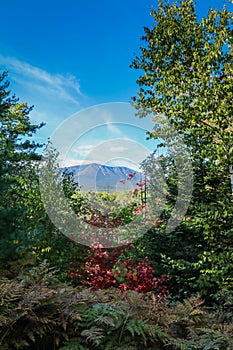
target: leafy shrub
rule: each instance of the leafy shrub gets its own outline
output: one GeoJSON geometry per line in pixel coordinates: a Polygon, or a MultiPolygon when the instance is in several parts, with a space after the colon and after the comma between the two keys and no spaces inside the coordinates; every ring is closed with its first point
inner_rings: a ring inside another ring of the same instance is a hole
{"type": "Polygon", "coordinates": [[[134,290],[145,293],[153,291],[156,295],[161,297],[167,294],[165,283],[168,279],[167,275],[159,278],[155,276],[155,272],[147,261],[142,261],[136,262],[126,256],[129,248],[133,249],[132,245],[127,247],[118,247],[107,251],[99,247],[92,247],[89,256],[87,256],[87,261],[84,266],[74,265],[71,267],[70,277],[76,285],[81,282],[81,283],[94,289],[100,288],[105,289],[111,287],[115,287],[124,290],[134,290]]]}

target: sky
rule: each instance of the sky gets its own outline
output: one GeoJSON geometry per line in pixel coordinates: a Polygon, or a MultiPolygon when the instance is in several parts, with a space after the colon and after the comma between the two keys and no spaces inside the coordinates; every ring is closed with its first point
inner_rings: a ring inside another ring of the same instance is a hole
{"type": "MultiPolygon", "coordinates": [[[[108,165],[122,163],[136,168],[147,152],[149,154],[155,147],[155,142],[146,140],[145,130],[150,130],[153,126],[150,120],[138,121],[133,109],[129,105],[132,96],[137,95],[138,87],[136,83],[138,73],[129,67],[135,55],[140,53],[139,48],[142,43],[141,38],[144,33],[144,27],[153,27],[153,21],[149,11],[157,6],[157,0],[56,0],[13,0],[1,2],[1,14],[0,68],[8,71],[11,90],[20,100],[34,106],[31,116],[32,123],[47,123],[36,135],[36,141],[46,144],[49,137],[56,144],[61,155],[61,161],[64,166],[100,160],[108,165]]],[[[221,9],[225,0],[197,0],[196,10],[200,18],[206,15],[210,7],[221,9]]],[[[232,10],[233,5],[226,5],[232,10]]]]}

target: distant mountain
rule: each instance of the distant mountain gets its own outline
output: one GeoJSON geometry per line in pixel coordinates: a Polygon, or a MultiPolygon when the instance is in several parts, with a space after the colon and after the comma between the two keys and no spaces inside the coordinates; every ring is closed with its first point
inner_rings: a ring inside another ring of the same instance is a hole
{"type": "Polygon", "coordinates": [[[108,166],[95,163],[91,163],[91,164],[71,166],[64,169],[74,174],[74,179],[80,186],[82,190],[87,191],[85,190],[104,191],[112,192],[117,191],[124,191],[133,190],[137,183],[141,181],[141,173],[126,167],[122,166],[108,166]]]}

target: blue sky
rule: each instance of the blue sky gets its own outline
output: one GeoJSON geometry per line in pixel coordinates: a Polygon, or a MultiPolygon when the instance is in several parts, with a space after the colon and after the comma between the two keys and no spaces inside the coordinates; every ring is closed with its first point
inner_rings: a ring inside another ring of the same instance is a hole
{"type": "MultiPolygon", "coordinates": [[[[98,137],[93,137],[93,130],[88,134],[87,129],[79,144],[73,142],[72,146],[76,153],[77,159],[70,149],[70,163],[74,164],[76,160],[86,159],[87,151],[103,142],[111,140],[131,140],[150,150],[154,148],[153,142],[147,142],[142,125],[142,130],[135,132],[135,128],[118,124],[118,115],[111,112],[116,109],[109,107],[109,103],[116,102],[129,103],[132,96],[136,94],[138,89],[136,82],[138,72],[131,70],[129,66],[135,54],[139,54],[140,39],[143,34],[143,26],[152,27],[153,21],[149,13],[152,7],[157,8],[157,0],[120,0],[116,1],[104,0],[99,1],[95,0],[84,1],[78,0],[13,0],[1,2],[1,14],[0,67],[9,72],[9,79],[11,83],[11,89],[22,101],[35,106],[30,118],[37,123],[44,121],[47,125],[37,134],[37,140],[45,143],[55,130],[60,128],[68,118],[78,112],[96,105],[108,103],[108,112],[113,116],[107,121],[115,124],[115,137],[113,130],[109,131],[109,125],[98,129],[98,137]],[[81,150],[77,156],[77,149],[81,150]]],[[[208,8],[212,7],[221,9],[224,4],[224,0],[197,0],[197,13],[201,17],[207,14],[208,8]]],[[[125,123],[134,123],[132,116],[125,115],[125,123]]],[[[85,118],[85,114],[76,114],[81,124],[85,118]]],[[[98,116],[100,124],[106,122],[106,118],[98,116]]],[[[127,145],[115,147],[122,151],[127,145]]],[[[64,138],[69,133],[62,129],[64,138]]],[[[149,120],[144,127],[151,128],[149,120]]],[[[233,5],[228,5],[231,10],[233,5]]]]}

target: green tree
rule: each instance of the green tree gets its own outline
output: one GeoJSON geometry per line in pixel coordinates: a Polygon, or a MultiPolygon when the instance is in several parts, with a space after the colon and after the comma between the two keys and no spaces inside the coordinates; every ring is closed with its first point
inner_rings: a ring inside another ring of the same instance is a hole
{"type": "MultiPolygon", "coordinates": [[[[204,294],[213,293],[222,288],[233,288],[233,276],[231,268],[233,261],[233,249],[232,245],[233,231],[233,203],[229,169],[233,163],[233,107],[232,103],[233,97],[233,50],[232,13],[227,10],[226,6],[220,11],[210,9],[208,15],[199,22],[195,10],[194,1],[188,0],[170,4],[159,1],[158,10],[150,12],[155,22],[153,29],[145,28],[143,39],[145,44],[141,49],[141,55],[134,59],[132,67],[143,72],[138,78],[139,90],[138,95],[133,98],[133,103],[138,111],[139,117],[153,114],[155,123],[154,128],[148,135],[152,138],[163,138],[164,134],[162,123],[167,123],[175,129],[189,149],[194,173],[194,187],[191,205],[185,219],[182,224],[190,235],[190,230],[195,231],[193,244],[196,248],[196,237],[198,233],[199,248],[192,264],[184,258],[179,260],[175,253],[168,249],[163,256],[164,261],[170,273],[175,275],[179,265],[181,275],[185,276],[187,269],[192,270],[193,277],[192,288],[196,290],[200,289],[204,294]]],[[[181,225],[174,233],[183,229],[181,225]]]]}
{"type": "Polygon", "coordinates": [[[30,139],[35,132],[44,124],[35,125],[30,122],[29,115],[32,109],[25,103],[19,103],[15,96],[11,96],[9,88],[9,83],[6,79],[8,73],[4,72],[0,75],[0,157],[0,264],[5,265],[10,261],[18,258],[20,251],[20,247],[25,238],[26,230],[26,223],[23,222],[24,213],[24,209],[20,204],[20,200],[19,196],[23,172],[30,172],[30,164],[34,161],[38,160],[39,156],[36,151],[39,145],[30,139]]]}
{"type": "Polygon", "coordinates": [[[66,278],[69,272],[70,264],[81,260],[86,253],[84,247],[75,243],[60,232],[51,221],[45,209],[41,196],[41,191],[39,179],[39,172],[46,168],[46,181],[54,183],[54,188],[46,194],[52,207],[60,206],[53,191],[57,185],[58,191],[64,191],[64,196],[72,208],[77,212],[82,204],[83,199],[79,192],[78,186],[73,180],[73,176],[67,172],[63,172],[60,168],[57,159],[58,154],[49,142],[44,152],[43,160],[36,150],[41,146],[32,140],[33,134],[44,125],[34,125],[30,122],[29,115],[32,109],[25,103],[21,103],[12,95],[8,89],[7,73],[3,72],[0,78],[0,141],[0,256],[0,269],[10,268],[10,274],[19,272],[18,259],[26,257],[20,263],[36,263],[47,259],[50,264],[60,270],[59,277],[66,278]],[[72,198],[74,194],[80,197],[80,202],[73,202],[72,198]]]}
{"type": "Polygon", "coordinates": [[[36,170],[37,176],[40,172],[40,183],[38,176],[34,180],[34,189],[29,186],[26,198],[26,204],[32,215],[30,231],[32,240],[32,248],[40,262],[45,259],[60,272],[59,277],[64,280],[68,276],[71,264],[80,264],[86,254],[87,250],[84,246],[75,242],[72,235],[68,236],[64,235],[62,231],[62,225],[68,225],[72,234],[71,224],[69,220],[70,210],[74,213],[78,213],[83,205],[84,199],[80,191],[79,185],[75,181],[72,173],[67,170],[62,170],[59,165],[58,160],[58,153],[49,140],[43,154],[42,160],[36,170]],[[59,217],[56,225],[49,218],[57,216],[59,217]],[[32,198],[31,202],[27,201],[28,196],[32,198]],[[33,213],[34,208],[36,208],[36,213],[33,213]]]}

